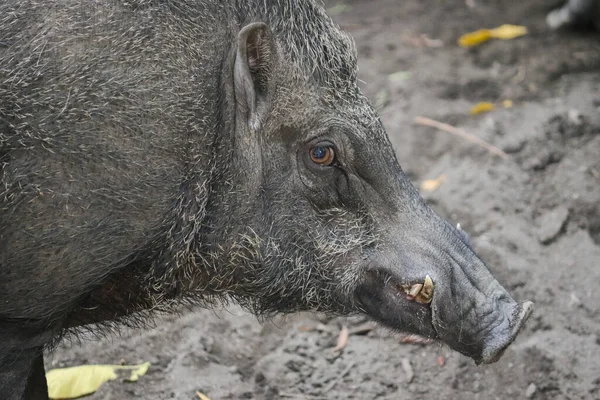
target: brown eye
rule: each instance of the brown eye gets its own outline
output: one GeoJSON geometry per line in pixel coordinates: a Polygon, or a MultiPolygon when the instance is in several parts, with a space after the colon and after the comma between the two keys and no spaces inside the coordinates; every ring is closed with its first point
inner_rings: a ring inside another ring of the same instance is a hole
{"type": "Polygon", "coordinates": [[[335,153],[333,147],[329,146],[318,146],[310,149],[310,156],[312,161],[317,164],[321,166],[330,166],[335,159],[335,153]]]}

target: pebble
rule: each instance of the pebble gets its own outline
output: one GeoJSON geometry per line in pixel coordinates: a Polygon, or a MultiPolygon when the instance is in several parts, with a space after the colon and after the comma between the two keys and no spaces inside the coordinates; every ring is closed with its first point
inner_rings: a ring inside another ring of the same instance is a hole
{"type": "Polygon", "coordinates": [[[569,214],[568,208],[564,206],[559,206],[542,215],[539,219],[538,240],[543,244],[548,244],[558,237],[567,221],[569,214]]]}
{"type": "Polygon", "coordinates": [[[535,393],[537,389],[537,386],[533,383],[531,383],[527,388],[525,394],[526,398],[532,398],[535,393]]]}
{"type": "Polygon", "coordinates": [[[517,139],[510,141],[509,141],[502,146],[502,150],[506,153],[511,154],[520,152],[525,146],[527,142],[523,139],[521,138],[517,138],[517,139]]]}

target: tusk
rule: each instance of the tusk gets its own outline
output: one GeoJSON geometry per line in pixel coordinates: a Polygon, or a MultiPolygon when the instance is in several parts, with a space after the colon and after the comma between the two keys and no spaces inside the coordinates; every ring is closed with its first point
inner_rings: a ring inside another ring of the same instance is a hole
{"type": "Polygon", "coordinates": [[[432,301],[434,286],[432,279],[427,275],[422,286],[422,288],[418,295],[418,296],[415,297],[415,301],[428,304],[432,301]]]}
{"type": "Polygon", "coordinates": [[[408,294],[413,297],[415,297],[420,293],[422,288],[423,288],[423,284],[416,284],[411,287],[409,292],[408,294]]]}

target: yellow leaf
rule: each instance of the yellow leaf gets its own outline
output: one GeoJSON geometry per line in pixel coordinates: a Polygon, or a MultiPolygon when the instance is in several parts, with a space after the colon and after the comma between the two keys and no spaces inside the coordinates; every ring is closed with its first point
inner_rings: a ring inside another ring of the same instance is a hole
{"type": "Polygon", "coordinates": [[[196,391],[196,394],[200,400],[210,400],[209,397],[198,391],[196,391]]]}
{"type": "Polygon", "coordinates": [[[50,371],[46,374],[49,396],[52,399],[71,399],[86,395],[93,393],[104,383],[118,377],[113,368],[104,366],[91,365],[81,366],[68,368],[54,369],[50,371]]]}
{"type": "Polygon", "coordinates": [[[472,47],[493,38],[505,40],[512,39],[528,34],[527,27],[506,24],[493,29],[482,29],[469,33],[463,35],[459,38],[458,42],[461,47],[472,47]]]}
{"type": "Polygon", "coordinates": [[[505,24],[499,27],[490,30],[490,34],[492,38],[506,40],[513,39],[527,34],[529,32],[525,26],[521,26],[505,24]]]}
{"type": "Polygon", "coordinates": [[[469,33],[463,35],[459,38],[458,42],[461,47],[471,47],[491,39],[491,35],[490,30],[486,29],[482,29],[477,31],[469,33]]]}
{"type": "Polygon", "coordinates": [[[495,107],[493,103],[489,102],[482,102],[478,103],[472,107],[471,106],[470,113],[471,115],[475,115],[486,112],[492,111],[495,107]]]}
{"type": "Polygon", "coordinates": [[[117,369],[131,369],[131,373],[129,378],[125,380],[132,382],[136,382],[139,378],[141,376],[145,375],[150,367],[150,364],[151,363],[147,362],[136,366],[124,367],[120,367],[117,369]]]}
{"type": "Polygon", "coordinates": [[[130,370],[132,375],[126,380],[133,381],[137,381],[139,377],[146,373],[151,363],[147,363],[133,366],[109,365],[86,365],[67,368],[54,369],[47,372],[46,376],[48,387],[48,391],[50,399],[72,399],[93,393],[104,383],[118,378],[117,370],[130,370]]]}
{"type": "Polygon", "coordinates": [[[447,175],[443,174],[436,179],[426,180],[422,182],[420,189],[423,192],[430,192],[435,190],[440,187],[440,185],[446,180],[446,176],[447,175]]]}
{"type": "Polygon", "coordinates": [[[504,100],[502,103],[504,108],[512,108],[513,106],[513,101],[511,100],[504,100]]]}

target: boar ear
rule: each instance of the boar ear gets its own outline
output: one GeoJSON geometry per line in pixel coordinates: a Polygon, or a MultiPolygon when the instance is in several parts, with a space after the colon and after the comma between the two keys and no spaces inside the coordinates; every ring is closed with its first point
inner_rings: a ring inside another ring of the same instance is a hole
{"type": "Polygon", "coordinates": [[[237,50],[234,71],[234,76],[236,100],[247,120],[255,128],[259,126],[266,107],[270,72],[275,54],[271,35],[266,24],[259,22],[246,25],[238,34],[237,50]]]}

